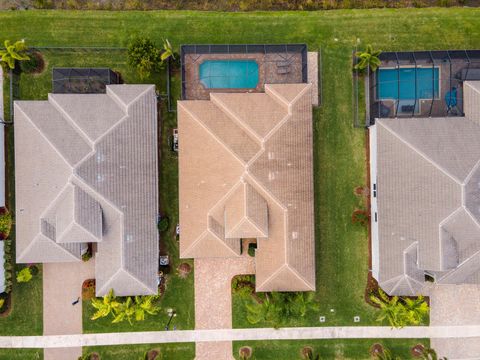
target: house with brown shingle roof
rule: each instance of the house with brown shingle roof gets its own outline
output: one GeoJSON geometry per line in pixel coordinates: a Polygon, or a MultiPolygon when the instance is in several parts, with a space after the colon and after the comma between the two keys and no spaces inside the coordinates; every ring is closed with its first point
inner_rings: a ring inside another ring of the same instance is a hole
{"type": "Polygon", "coordinates": [[[82,261],[82,254],[88,243],[96,245],[95,261],[96,295],[101,296],[113,289],[118,296],[157,294],[158,252],[158,234],[156,223],[158,208],[157,115],[157,103],[154,85],[108,85],[105,94],[49,94],[47,101],[15,101],[15,108],[16,236],[16,263],[42,263],[82,261]]]}
{"type": "Polygon", "coordinates": [[[312,112],[312,84],[301,83],[297,84],[266,84],[263,92],[210,93],[210,100],[186,100],[178,102],[179,165],[180,241],[180,258],[239,257],[242,251],[242,239],[256,239],[255,270],[257,291],[306,291],[315,290],[315,263],[312,112]]]}
{"type": "Polygon", "coordinates": [[[372,248],[372,272],[382,288],[390,295],[415,295],[423,292],[427,278],[433,278],[437,284],[480,284],[480,82],[465,81],[463,85],[464,107],[465,117],[425,118],[400,118],[378,119],[369,129],[370,155],[372,248]]]}

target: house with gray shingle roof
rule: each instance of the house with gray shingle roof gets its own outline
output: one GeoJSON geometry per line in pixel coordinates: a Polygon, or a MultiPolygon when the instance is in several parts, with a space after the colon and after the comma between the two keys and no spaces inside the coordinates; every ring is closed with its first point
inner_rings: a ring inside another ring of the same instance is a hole
{"type": "Polygon", "coordinates": [[[480,83],[467,81],[463,87],[465,116],[440,118],[399,118],[377,119],[374,125],[369,128],[370,154],[372,251],[372,274],[382,288],[390,295],[414,295],[422,293],[427,277],[439,284],[480,284],[480,83]]]}
{"type": "Polygon", "coordinates": [[[112,288],[118,296],[157,294],[157,283],[159,238],[156,223],[158,211],[157,110],[154,85],[107,85],[106,94],[49,94],[48,101],[15,101],[15,108],[16,234],[16,257],[18,263],[41,263],[82,261],[82,253],[89,243],[96,244],[95,265],[97,296],[103,296],[112,288]]]}

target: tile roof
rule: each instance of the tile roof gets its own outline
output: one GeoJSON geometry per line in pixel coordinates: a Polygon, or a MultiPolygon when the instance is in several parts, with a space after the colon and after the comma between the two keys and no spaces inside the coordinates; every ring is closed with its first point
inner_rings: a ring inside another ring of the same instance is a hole
{"type": "Polygon", "coordinates": [[[379,249],[378,280],[381,287],[390,294],[403,295],[414,295],[420,292],[424,285],[424,271],[434,274],[439,283],[459,283],[479,280],[480,262],[480,169],[480,124],[465,117],[443,118],[410,118],[376,119],[376,179],[372,179],[376,184],[378,223],[378,241],[379,249]]]}
{"type": "Polygon", "coordinates": [[[257,291],[306,291],[315,289],[315,252],[313,198],[313,149],[311,84],[267,84],[264,93],[213,93],[209,101],[178,101],[179,153],[179,182],[181,235],[180,240],[180,257],[231,257],[240,255],[240,238],[257,238],[258,246],[255,259],[256,265],[257,291]]]}
{"type": "Polygon", "coordinates": [[[158,248],[158,233],[156,227],[156,219],[158,212],[157,117],[155,89],[153,85],[108,85],[106,94],[50,94],[47,101],[15,101],[15,128],[16,188],[17,262],[49,262],[78,261],[81,257],[82,243],[97,242],[96,265],[97,295],[104,295],[113,287],[117,295],[130,295],[153,294],[157,292],[158,248]]]}

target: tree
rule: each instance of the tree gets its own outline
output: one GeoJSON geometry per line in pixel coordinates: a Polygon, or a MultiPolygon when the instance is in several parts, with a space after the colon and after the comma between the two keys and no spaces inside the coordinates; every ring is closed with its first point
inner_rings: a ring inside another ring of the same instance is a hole
{"type": "Polygon", "coordinates": [[[161,59],[163,63],[164,62],[171,57],[173,59],[175,59],[174,53],[171,45],[168,39],[165,39],[163,43],[163,51],[161,55],[161,59]]]}
{"type": "Polygon", "coordinates": [[[369,44],[364,51],[356,52],[355,56],[357,57],[358,61],[354,68],[362,71],[366,69],[369,70],[375,71],[381,63],[379,56],[382,51],[380,50],[373,50],[373,46],[369,44]]]}
{"type": "Polygon", "coordinates": [[[102,317],[105,317],[111,314],[113,315],[116,310],[121,305],[116,299],[113,289],[111,289],[108,294],[101,299],[97,298],[92,298],[91,303],[93,307],[97,310],[90,320],[95,320],[102,317]]]}
{"type": "Polygon", "coordinates": [[[272,301],[267,293],[266,293],[262,302],[258,302],[253,300],[249,303],[245,304],[247,311],[247,321],[252,324],[256,324],[260,322],[272,323],[275,328],[279,327],[280,323],[279,310],[276,304],[272,301]]]}
{"type": "Polygon", "coordinates": [[[159,71],[163,64],[161,57],[161,50],[157,48],[153,41],[147,38],[137,37],[132,40],[128,46],[127,54],[128,58],[128,64],[137,70],[141,78],[145,78],[151,75],[152,72],[159,71]]]}
{"type": "Polygon", "coordinates": [[[143,321],[145,318],[145,313],[152,315],[156,315],[162,308],[154,303],[159,297],[157,296],[135,296],[135,321],[143,321]]]}
{"type": "Polygon", "coordinates": [[[406,313],[405,315],[408,323],[416,325],[420,324],[426,317],[429,312],[429,308],[423,297],[424,296],[419,296],[415,299],[407,298],[404,299],[404,308],[406,313]]]}
{"type": "Polygon", "coordinates": [[[17,282],[21,283],[25,282],[25,283],[30,281],[32,278],[33,277],[31,271],[29,267],[26,267],[21,270],[22,271],[17,272],[17,278],[16,276],[17,282]]]}
{"type": "Polygon", "coordinates": [[[114,320],[111,322],[113,323],[123,322],[126,318],[131,325],[133,325],[132,321],[132,317],[135,315],[136,309],[135,305],[134,305],[131,297],[127,297],[126,301],[122,303],[114,310],[115,312],[114,320]]]}
{"type": "Polygon", "coordinates": [[[24,40],[19,40],[12,44],[10,40],[4,40],[4,49],[0,49],[0,57],[1,61],[7,64],[10,70],[13,70],[15,67],[15,61],[29,60],[30,58],[26,53],[28,49],[26,45],[24,40]]]}
{"type": "Polygon", "coordinates": [[[394,296],[390,298],[379,288],[378,296],[372,294],[370,298],[375,304],[379,305],[381,312],[380,316],[376,320],[380,322],[386,319],[392,327],[399,328],[412,324],[415,325],[420,324],[428,314],[429,308],[422,295],[415,299],[407,298],[401,298],[394,296]]]}
{"type": "Polygon", "coordinates": [[[421,355],[420,354],[421,359],[426,360],[447,360],[447,358],[446,357],[438,358],[438,356],[435,350],[431,348],[424,348],[421,355]]]}
{"type": "Polygon", "coordinates": [[[379,296],[371,294],[370,298],[374,303],[380,306],[381,313],[377,320],[377,321],[381,322],[386,319],[392,327],[396,328],[400,328],[405,326],[405,310],[403,304],[398,300],[400,299],[396,296],[389,298],[382,289],[378,289],[379,296]]]}

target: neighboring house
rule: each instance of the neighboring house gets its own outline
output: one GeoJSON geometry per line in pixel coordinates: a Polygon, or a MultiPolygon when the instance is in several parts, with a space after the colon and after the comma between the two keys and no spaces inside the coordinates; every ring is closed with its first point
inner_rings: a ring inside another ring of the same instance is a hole
{"type": "Polygon", "coordinates": [[[415,295],[421,293],[427,277],[433,278],[437,284],[461,284],[465,283],[480,284],[480,82],[467,82],[463,85],[465,117],[425,118],[401,118],[377,119],[375,125],[369,127],[371,176],[372,271],[380,286],[390,295],[415,295]]]}
{"type": "Polygon", "coordinates": [[[315,249],[314,226],[313,157],[312,106],[312,84],[301,83],[297,84],[265,84],[264,93],[210,93],[210,100],[187,100],[178,102],[179,160],[179,193],[181,233],[180,238],[180,257],[185,258],[214,258],[239,257],[242,251],[242,239],[256,239],[255,271],[257,291],[306,291],[315,290],[315,249]]]}
{"type": "Polygon", "coordinates": [[[49,94],[48,101],[15,101],[15,110],[16,238],[16,258],[18,263],[40,263],[80,261],[88,243],[95,244],[96,295],[102,296],[112,289],[119,295],[157,294],[157,284],[159,239],[156,222],[158,212],[157,107],[154,85],[107,85],[106,94],[49,94]]]}

